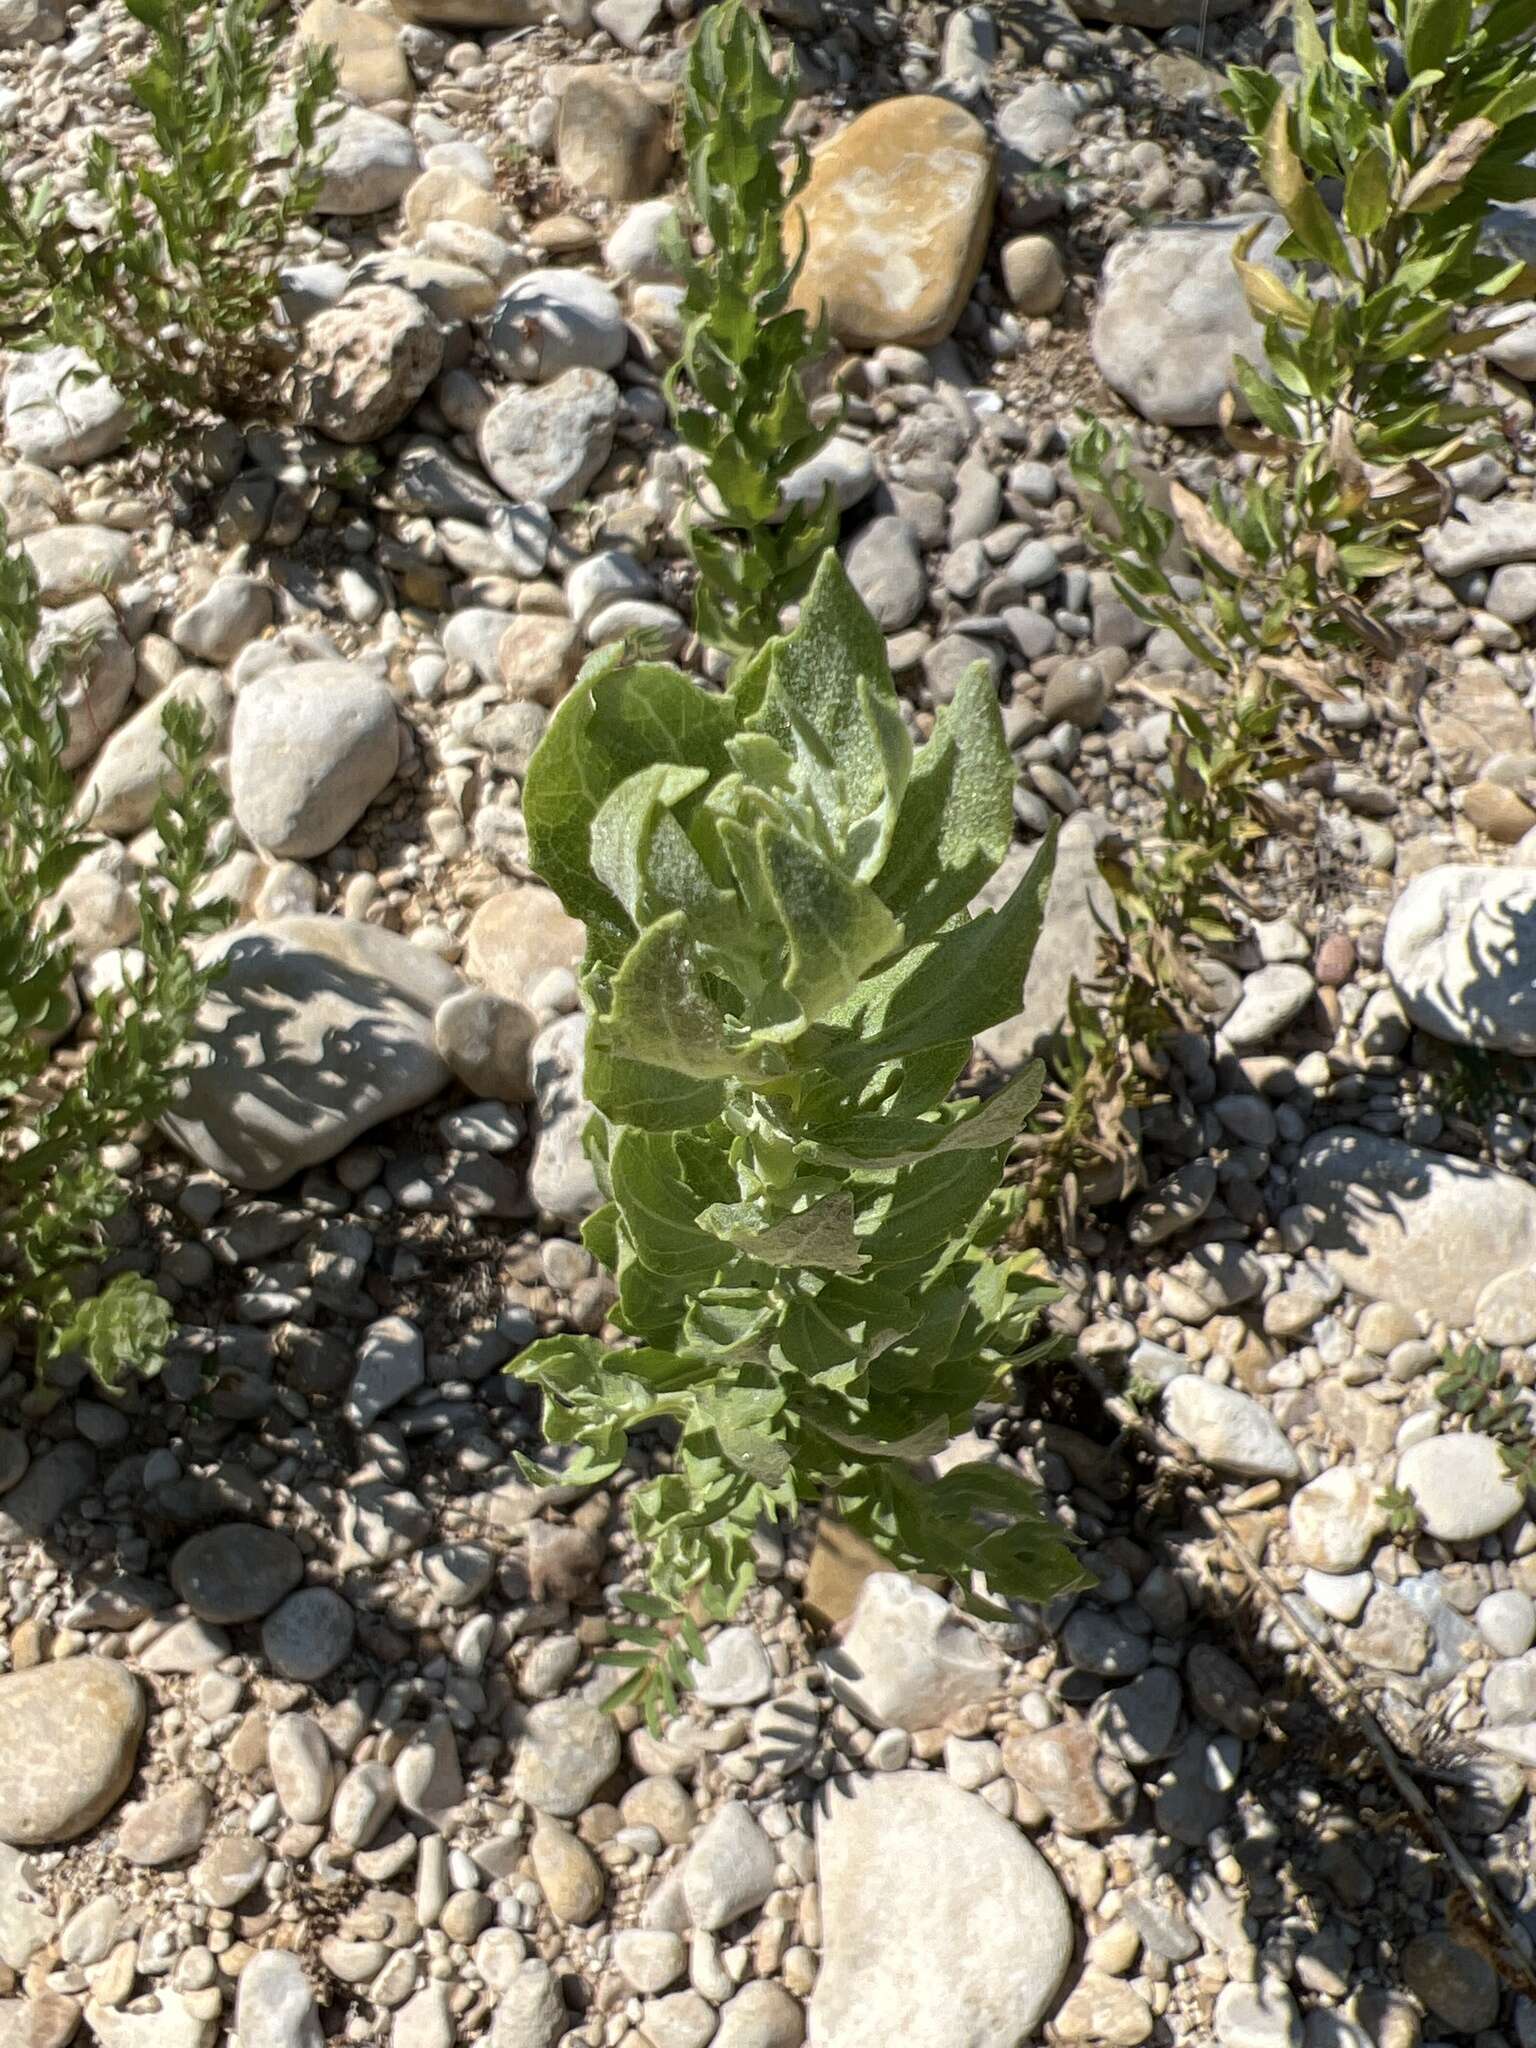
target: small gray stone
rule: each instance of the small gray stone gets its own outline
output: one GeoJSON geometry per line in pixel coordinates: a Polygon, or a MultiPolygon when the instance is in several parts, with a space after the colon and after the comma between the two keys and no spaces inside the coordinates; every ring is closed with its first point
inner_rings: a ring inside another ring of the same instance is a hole
{"type": "Polygon", "coordinates": [[[332,215],[367,215],[395,205],[422,169],[415,142],[407,128],[383,115],[364,108],[346,107],[327,133],[328,149],[315,211],[332,215]]]}
{"type": "Polygon", "coordinates": [[[1257,1984],[1234,1982],[1225,1985],[1217,1998],[1213,2014],[1214,2029],[1220,2048],[1301,2048],[1301,2017],[1293,1998],[1282,1983],[1268,1979],[1257,1984]]]}
{"type": "Polygon", "coordinates": [[[566,2013],[556,1977],[547,1963],[534,1958],[525,1961],[501,1993],[488,2037],[489,2048],[552,2048],[566,2029],[566,2013]]]}
{"type": "Polygon", "coordinates": [[[741,1802],[731,1801],[713,1815],[694,1841],[683,1866],[682,1887],[691,1926],[708,1931],[722,1928],[763,1903],[773,1889],[777,1853],[771,1840],[741,1802]]]}
{"type": "Polygon", "coordinates": [[[193,1855],[201,1845],[211,1813],[210,1794],[196,1781],[182,1781],[127,1811],[119,1823],[117,1852],[132,1864],[149,1868],[163,1868],[193,1855]]]}
{"type": "Polygon", "coordinates": [[[374,676],[344,661],[320,660],[274,670],[244,688],[237,700],[230,741],[230,788],[235,817],[256,847],[281,858],[305,859],[333,848],[389,784],[399,762],[399,727],[389,687],[374,676]]]}
{"type": "Polygon", "coordinates": [[[511,1785],[513,1796],[525,1800],[539,1810],[560,1818],[573,1818],[583,1811],[599,1788],[614,1774],[620,1759],[620,1736],[613,1716],[579,1698],[544,1701],[530,1709],[518,1749],[511,1785]]]}
{"type": "Polygon", "coordinates": [[[235,2022],[240,2048],[324,2048],[324,2036],[316,2003],[298,1955],[279,1949],[263,1949],[252,1956],[240,1973],[235,2022]]]}
{"type": "Polygon", "coordinates": [[[928,592],[928,580],[916,534],[907,520],[889,514],[872,520],[847,547],[844,558],[850,581],[882,631],[893,634],[911,625],[921,614],[928,592]]]}
{"type": "Polygon", "coordinates": [[[1261,968],[1244,979],[1240,1001],[1222,1025],[1222,1034],[1237,1053],[1256,1051],[1270,1042],[1300,1015],[1316,994],[1316,983],[1309,969],[1299,965],[1279,963],[1261,968]]]}
{"type": "Polygon", "coordinates": [[[1250,1479],[1297,1477],[1299,1470],[1296,1454],[1268,1410],[1246,1393],[1195,1374],[1182,1374],[1169,1382],[1163,1393],[1164,1415],[1168,1427],[1192,1446],[1198,1455],[1219,1471],[1250,1479]]]}
{"type": "Polygon", "coordinates": [[[659,1994],[677,1981],[687,1968],[688,1954],[686,1943],[679,1934],[662,1930],[631,1928],[617,1932],[613,1938],[613,1958],[615,1966],[634,1991],[644,1994],[659,1994]]]}
{"type": "Polygon", "coordinates": [[[713,2037],[712,2048],[799,2048],[805,2037],[805,2014],[800,2004],[782,1985],[765,1979],[746,1984],[727,2001],[721,2011],[719,2031],[713,2037]]]}
{"type": "Polygon", "coordinates": [[[1454,1941],[1449,1934],[1432,1931],[1410,1941],[1402,1956],[1403,1975],[1408,1989],[1420,1998],[1434,2016],[1456,2033],[1475,2034],[1496,2026],[1501,2002],[1499,1980],[1490,1962],[1477,1952],[1454,1941]]]}
{"type": "Polygon", "coordinates": [[[765,1648],[750,1628],[740,1626],[724,1629],[708,1642],[706,1659],[692,1666],[690,1675],[694,1691],[704,1704],[718,1708],[748,1706],[767,1698],[773,1687],[773,1671],[765,1648]]]}
{"type": "Polygon", "coordinates": [[[356,1622],[350,1603],[329,1587],[308,1587],[290,1594],[264,1620],[261,1633],[262,1651],[267,1663],[280,1678],[309,1683],[317,1682],[338,1667],[351,1652],[356,1622]]]}
{"type": "Polygon", "coordinates": [[[369,1325],[358,1345],[356,1367],[343,1410],[354,1429],[363,1430],[424,1383],[426,1377],[425,1346],[421,1331],[404,1316],[387,1316],[369,1325]]]}
{"type": "Polygon", "coordinates": [[[278,1799],[288,1818],[305,1824],[324,1820],[329,1810],[333,1786],[333,1766],[330,1748],[317,1722],[306,1714],[290,1712],[275,1716],[268,1733],[268,1761],[278,1799]]]}
{"type": "Polygon", "coordinates": [[[609,458],[620,407],[619,388],[605,371],[577,367],[544,384],[512,391],[489,410],[479,428],[476,442],[485,468],[511,499],[535,501],[557,511],[577,503],[609,458]]]}
{"type": "Polygon", "coordinates": [[[1536,1639],[1536,1602],[1524,1591],[1511,1588],[1489,1594],[1479,1603],[1475,1616],[1478,1628],[1491,1649],[1500,1657],[1518,1657],[1531,1648],[1536,1639]]]}

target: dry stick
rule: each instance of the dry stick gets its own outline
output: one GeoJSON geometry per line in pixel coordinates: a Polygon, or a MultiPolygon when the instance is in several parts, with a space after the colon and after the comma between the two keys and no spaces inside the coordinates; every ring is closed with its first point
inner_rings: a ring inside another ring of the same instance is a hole
{"type": "Polygon", "coordinates": [[[1496,1929],[1508,1957],[1536,1993],[1536,1969],[1493,1887],[1466,1856],[1400,1760],[1396,1749],[1365,1701],[1356,1682],[1343,1670],[1332,1650],[1304,1617],[1287,1604],[1279,1587],[1236,1535],[1223,1509],[1209,1497],[1200,1478],[1192,1470],[1188,1451],[1157,1421],[1141,1413],[1108,1385],[1100,1371],[1080,1358],[1075,1361],[1078,1370],[1122,1428],[1140,1436],[1161,1460],[1173,1463],[1192,1494],[1197,1515],[1208,1533],[1220,1541],[1254,1589],[1288,1631],[1298,1638],[1315,1671],[1334,1692],[1378,1758],[1393,1788],[1422,1831],[1427,1833],[1486,1922],[1496,1929]]]}

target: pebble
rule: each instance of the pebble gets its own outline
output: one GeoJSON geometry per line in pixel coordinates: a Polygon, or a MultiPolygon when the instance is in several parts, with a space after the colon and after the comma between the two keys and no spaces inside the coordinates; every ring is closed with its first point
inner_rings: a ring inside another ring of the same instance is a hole
{"type": "Polygon", "coordinates": [[[722,1928],[763,1903],[773,1889],[777,1859],[773,1844],[742,1803],[731,1801],[719,1809],[696,1836],[682,1867],[682,1893],[692,1927],[709,1931],[722,1928]]]}

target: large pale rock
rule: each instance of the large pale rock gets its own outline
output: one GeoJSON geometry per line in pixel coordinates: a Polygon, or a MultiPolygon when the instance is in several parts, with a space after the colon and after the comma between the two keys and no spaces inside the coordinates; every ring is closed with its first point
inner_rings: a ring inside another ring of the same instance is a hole
{"type": "Polygon", "coordinates": [[[814,317],[823,307],[835,337],[849,348],[871,348],[885,344],[932,345],[950,334],[976,281],[990,233],[996,186],[995,154],[981,124],[961,107],[937,97],[909,95],[882,102],[864,111],[817,153],[787,233],[794,248],[803,234],[807,252],[793,301],[814,317]]]}
{"type": "Polygon", "coordinates": [[[936,1773],[904,1773],[839,1779],[819,1810],[815,1837],[825,1946],[810,2013],[810,2039],[822,2048],[1023,2048],[1050,2005],[1072,1956],[1073,1928],[1068,1904],[1051,1869],[1020,1831],[983,1802],[936,1773]]]}
{"type": "Polygon", "coordinates": [[[80,816],[96,831],[123,836],[135,835],[149,824],[158,798],[174,781],[166,756],[163,726],[164,711],[169,703],[189,703],[201,716],[214,753],[221,752],[229,720],[230,698],[222,676],[215,670],[197,667],[181,671],[162,693],[127,721],[103,746],[81,788],[77,802],[80,816]]]}
{"type": "Polygon", "coordinates": [[[1398,1462],[1395,1482],[1414,1497],[1428,1535],[1445,1542],[1476,1542],[1500,1528],[1524,1505],[1524,1491],[1507,1470],[1498,1442],[1475,1432],[1459,1432],[1432,1437],[1405,1450],[1398,1462]]]}
{"type": "Polygon", "coordinates": [[[20,357],[5,385],[5,426],[7,438],[17,455],[48,470],[82,465],[117,450],[129,436],[130,412],[123,398],[78,346],[58,346],[20,357]]]}
{"type": "Polygon", "coordinates": [[[100,1822],[122,1796],[132,1776],[145,1721],[144,1700],[138,1681],[117,1661],[83,1655],[0,1676],[0,1841],[26,1848],[74,1840],[100,1822]]]}
{"type": "Polygon", "coordinates": [[[398,29],[385,19],[339,0],[310,0],[299,17],[298,32],[305,44],[332,52],[340,89],[365,106],[414,97],[414,83],[401,46],[398,29]]]}
{"type": "Polygon", "coordinates": [[[343,661],[319,660],[269,672],[247,686],[238,699],[231,733],[231,797],[236,820],[255,846],[281,858],[305,859],[331,849],[390,783],[399,761],[399,728],[389,687],[376,677],[343,661]]]}
{"type": "Polygon", "coordinates": [[[608,459],[620,408],[619,386],[604,371],[575,367],[546,384],[512,390],[488,411],[478,429],[477,444],[487,472],[513,501],[533,501],[558,511],[576,504],[608,459]]]}
{"type": "Polygon", "coordinates": [[[651,198],[666,177],[672,158],[668,113],[632,81],[607,67],[593,66],[573,75],[561,96],[557,142],[557,165],[563,179],[588,195],[622,204],[651,198]]]}
{"type": "Polygon", "coordinates": [[[1482,1289],[1504,1273],[1536,1263],[1536,1189],[1492,1167],[1416,1147],[1363,1130],[1344,1127],[1323,1133],[1304,1145],[1293,1176],[1295,1198],[1320,1212],[1315,1244],[1350,1289],[1370,1300],[1384,1300],[1460,1329],[1471,1326],[1482,1289]]]}
{"type": "Polygon", "coordinates": [[[533,383],[546,383],[576,367],[610,372],[623,360],[628,345],[622,308],[614,292],[599,278],[577,270],[538,269],[519,277],[498,301],[487,331],[487,342],[496,365],[508,376],[533,383]]]}
{"type": "Polygon", "coordinates": [[[301,397],[310,423],[330,438],[355,446],[381,437],[403,421],[443,367],[443,328],[419,298],[396,285],[376,284],[350,292],[337,306],[316,316],[304,330],[298,374],[301,397]]]}
{"type": "Polygon", "coordinates": [[[1414,876],[1400,895],[1388,919],[1382,957],[1407,1016],[1418,1027],[1450,1042],[1527,1057],[1536,1054],[1536,868],[1443,865],[1414,876]]]}
{"type": "MultiPolygon", "coordinates": [[[[1249,309],[1232,260],[1238,238],[1254,225],[1252,215],[1140,228],[1117,241],[1105,263],[1090,338],[1093,357],[1104,380],[1147,419],[1177,425],[1214,425],[1222,396],[1233,386],[1235,357],[1263,362],[1262,328],[1249,309]]],[[[1289,268],[1273,256],[1283,230],[1273,223],[1263,229],[1249,257],[1289,275],[1289,268]]]]}
{"type": "Polygon", "coordinates": [[[1001,1685],[1002,1667],[997,1652],[937,1593],[900,1574],[886,1570],[866,1579],[843,1639],[822,1657],[834,1692],[872,1725],[914,1731],[946,1726],[958,1716],[986,1706],[1001,1685]]]}
{"type": "Polygon", "coordinates": [[[207,957],[228,961],[228,971],[202,1005],[194,1037],[210,1050],[207,1062],[191,1075],[176,1113],[164,1120],[167,1133],[201,1163],[246,1189],[270,1189],[303,1168],[333,1157],[378,1122],[420,1106],[446,1084],[450,1071],[435,1047],[432,1019],[437,1006],[464,986],[455,971],[426,950],[378,926],[329,916],[303,916],[241,926],[208,943],[207,957]]]}

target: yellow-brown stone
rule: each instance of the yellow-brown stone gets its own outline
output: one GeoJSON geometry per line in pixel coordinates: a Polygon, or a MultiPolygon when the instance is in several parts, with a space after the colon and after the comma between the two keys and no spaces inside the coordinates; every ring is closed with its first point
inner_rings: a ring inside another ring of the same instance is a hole
{"type": "Polygon", "coordinates": [[[925,347],[947,338],[963,309],[981,266],[991,229],[997,180],[994,151],[980,123],[962,108],[934,96],[909,96],[881,103],[861,114],[815,154],[809,180],[797,201],[788,232],[792,251],[799,247],[797,224],[803,226],[807,253],[794,298],[813,318],[824,306],[833,335],[847,348],[872,348],[889,343],[925,347]]]}
{"type": "Polygon", "coordinates": [[[394,22],[338,0],[311,0],[299,19],[299,35],[311,47],[330,50],[335,58],[339,89],[365,106],[414,97],[414,85],[394,22]]]}

